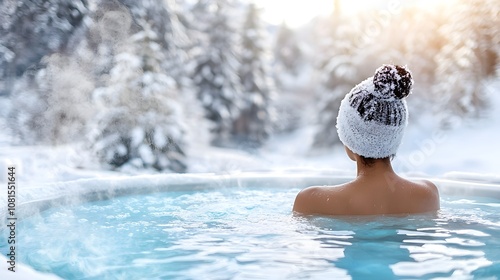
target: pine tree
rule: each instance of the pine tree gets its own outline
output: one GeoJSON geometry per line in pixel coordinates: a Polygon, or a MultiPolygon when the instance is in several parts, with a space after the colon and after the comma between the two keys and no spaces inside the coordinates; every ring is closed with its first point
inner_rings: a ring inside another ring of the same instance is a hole
{"type": "Polygon", "coordinates": [[[84,27],[84,20],[88,12],[86,0],[44,0],[24,0],[18,1],[6,0],[0,2],[0,93],[9,94],[14,78],[22,76],[27,69],[36,66],[44,56],[59,52],[64,52],[71,47],[71,37],[76,36],[78,30],[84,27]]]}
{"type": "Polygon", "coordinates": [[[274,55],[278,70],[279,73],[284,71],[293,75],[297,75],[299,70],[300,65],[303,55],[302,51],[299,46],[298,40],[295,33],[295,29],[294,31],[283,22],[280,26],[278,32],[274,49],[274,55]]]}
{"type": "Polygon", "coordinates": [[[212,130],[214,137],[213,144],[221,146],[226,145],[230,142],[234,121],[239,115],[242,108],[242,91],[238,75],[239,63],[237,56],[236,45],[237,40],[235,31],[232,27],[233,23],[230,18],[233,7],[231,2],[227,0],[210,1],[202,0],[197,3],[193,11],[200,25],[195,27],[207,37],[199,39],[200,45],[196,48],[198,52],[194,59],[193,81],[196,88],[198,98],[205,109],[206,117],[214,123],[212,130]]]}
{"type": "MultiPolygon", "coordinates": [[[[318,65],[322,78],[320,86],[318,124],[313,146],[321,148],[330,147],[340,143],[335,127],[341,100],[356,84],[373,75],[373,71],[383,64],[390,63],[408,65],[411,70],[418,60],[425,60],[432,61],[434,49],[429,46],[418,46],[420,50],[427,50],[430,54],[417,57],[409,55],[408,50],[415,50],[408,47],[408,40],[415,41],[423,35],[417,31],[423,29],[420,24],[430,20],[424,17],[424,22],[414,21],[404,12],[392,14],[388,17],[381,16],[378,11],[361,12],[355,17],[345,16],[339,10],[342,5],[336,5],[337,9],[322,27],[323,33],[319,34],[319,50],[318,65]]],[[[425,37],[435,39],[432,35],[425,33],[425,37]]],[[[424,65],[414,69],[424,69],[424,65]]],[[[422,42],[433,42],[430,40],[422,42]]]]}
{"type": "Polygon", "coordinates": [[[337,9],[330,18],[326,19],[325,28],[320,36],[319,46],[321,51],[322,56],[318,58],[320,70],[322,77],[320,87],[319,104],[318,123],[318,129],[314,139],[313,146],[319,148],[332,147],[340,142],[335,128],[337,116],[341,101],[345,95],[357,82],[361,81],[357,63],[361,61],[358,54],[359,50],[353,38],[359,34],[360,27],[351,23],[348,18],[344,18],[337,9]]]}
{"type": "Polygon", "coordinates": [[[165,40],[169,41],[169,46],[166,50],[166,55],[163,61],[162,66],[170,76],[174,78],[182,94],[182,100],[184,112],[184,119],[187,128],[186,135],[186,143],[189,143],[189,147],[194,149],[197,146],[203,149],[210,144],[212,138],[210,134],[210,121],[205,118],[205,113],[203,107],[197,98],[197,92],[192,80],[192,56],[190,52],[197,43],[200,43],[199,38],[200,34],[191,24],[197,22],[192,16],[191,5],[189,0],[171,0],[165,2],[165,6],[170,18],[168,31],[165,35],[165,40]]]}
{"type": "Polygon", "coordinates": [[[188,67],[184,66],[188,63],[189,58],[187,53],[191,43],[191,39],[189,38],[187,28],[182,22],[184,14],[188,12],[183,8],[186,5],[184,0],[178,0],[174,1],[166,1],[165,7],[167,12],[169,15],[169,27],[165,35],[165,39],[169,44],[167,50],[167,58],[164,62],[163,66],[176,81],[180,87],[186,90],[191,86],[191,81],[189,74],[188,67]]]}
{"type": "Polygon", "coordinates": [[[86,52],[84,55],[90,64],[98,86],[102,86],[110,72],[114,64],[114,57],[120,46],[125,44],[131,33],[134,25],[132,16],[128,8],[116,1],[102,0],[93,0],[96,2],[90,8],[91,16],[88,25],[88,31],[85,39],[80,45],[80,51],[86,52]]]}
{"type": "Polygon", "coordinates": [[[454,9],[455,11],[449,22],[444,25],[440,30],[446,40],[446,44],[436,56],[435,60],[439,63],[435,74],[439,78],[433,92],[440,97],[441,102],[451,109],[452,115],[469,116],[478,115],[487,103],[484,94],[483,82],[486,77],[493,75],[500,60],[500,33],[498,27],[500,23],[500,7],[496,0],[479,0],[467,1],[459,0],[454,9]]]}
{"type": "Polygon", "coordinates": [[[271,128],[271,113],[270,102],[271,94],[270,81],[268,75],[267,62],[265,58],[266,54],[266,49],[264,45],[264,39],[258,10],[255,4],[250,4],[248,10],[246,20],[243,27],[243,32],[241,56],[240,77],[243,88],[245,104],[238,118],[234,122],[232,131],[234,142],[238,143],[245,146],[258,146],[262,144],[264,140],[268,138],[271,128]]]}
{"type": "Polygon", "coordinates": [[[18,1],[7,0],[0,2],[0,95],[10,95],[13,105],[9,113],[11,129],[15,136],[24,144],[33,144],[37,143],[50,144],[66,143],[75,139],[75,131],[81,131],[84,120],[89,111],[88,104],[88,96],[92,86],[92,82],[86,74],[78,68],[77,61],[72,61],[68,56],[73,48],[73,43],[81,38],[81,32],[86,28],[84,23],[88,12],[86,0],[79,0],[75,1],[65,0],[30,1],[26,0],[18,1]]]}
{"type": "Polygon", "coordinates": [[[146,20],[138,20],[142,30],[131,36],[129,44],[124,46],[120,53],[116,57],[116,63],[110,73],[110,78],[106,87],[96,89],[94,94],[102,112],[97,118],[95,128],[91,133],[92,147],[101,161],[115,167],[119,167],[127,163],[138,168],[153,168],[159,170],[169,169],[176,172],[183,172],[187,169],[184,160],[184,139],[183,114],[182,107],[178,100],[178,92],[175,81],[163,71],[160,64],[164,56],[157,34],[151,29],[151,25],[146,20]]]}

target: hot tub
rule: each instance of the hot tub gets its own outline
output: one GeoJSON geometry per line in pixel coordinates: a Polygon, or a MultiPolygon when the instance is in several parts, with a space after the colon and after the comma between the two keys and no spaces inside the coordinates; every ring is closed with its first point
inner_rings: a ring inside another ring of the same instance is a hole
{"type": "MultiPolygon", "coordinates": [[[[292,215],[291,210],[295,196],[300,189],[310,185],[340,184],[352,178],[346,176],[303,173],[245,173],[232,175],[201,174],[197,175],[157,175],[104,179],[88,179],[42,186],[23,190],[19,195],[17,234],[17,261],[29,266],[37,271],[54,274],[64,279],[309,279],[331,279],[494,278],[500,276],[500,187],[494,184],[434,179],[441,192],[441,210],[436,213],[393,216],[335,217],[302,216],[292,215]]],[[[7,233],[4,229],[0,245],[0,251],[4,256],[8,254],[7,233]]],[[[2,221],[6,220],[6,210],[2,209],[2,221]]]]}

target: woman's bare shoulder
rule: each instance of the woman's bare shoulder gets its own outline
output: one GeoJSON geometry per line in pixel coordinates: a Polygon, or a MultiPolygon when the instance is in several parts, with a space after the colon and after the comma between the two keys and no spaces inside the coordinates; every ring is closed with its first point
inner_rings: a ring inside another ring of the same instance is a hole
{"type": "Polygon", "coordinates": [[[311,186],[304,189],[299,192],[296,197],[292,211],[305,214],[325,214],[326,209],[332,207],[333,200],[336,200],[336,197],[340,195],[344,185],[337,185],[335,186],[311,186]]]}
{"type": "Polygon", "coordinates": [[[428,206],[429,207],[433,209],[439,209],[439,191],[436,185],[432,182],[428,180],[417,180],[411,182],[417,186],[418,186],[417,190],[414,194],[419,194],[420,198],[425,201],[428,206]]]}
{"type": "Polygon", "coordinates": [[[301,190],[297,195],[295,199],[293,207],[293,211],[299,213],[308,214],[312,212],[311,206],[313,198],[316,196],[318,191],[320,187],[318,186],[311,186],[301,190]]]}
{"type": "Polygon", "coordinates": [[[428,191],[426,192],[438,193],[438,189],[436,185],[432,182],[428,180],[417,180],[415,181],[411,181],[415,184],[419,185],[422,189],[428,191]]]}

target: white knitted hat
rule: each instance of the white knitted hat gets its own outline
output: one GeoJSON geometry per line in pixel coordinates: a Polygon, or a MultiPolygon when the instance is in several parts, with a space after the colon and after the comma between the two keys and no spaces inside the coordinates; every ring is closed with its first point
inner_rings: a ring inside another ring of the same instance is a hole
{"type": "Polygon", "coordinates": [[[337,132],[342,143],[355,153],[367,158],[384,158],[395,155],[403,137],[404,130],[407,124],[408,110],[404,98],[410,94],[413,83],[411,74],[406,67],[391,65],[384,65],[377,69],[375,75],[367,79],[356,86],[345,96],[341,103],[337,120],[337,132]]]}

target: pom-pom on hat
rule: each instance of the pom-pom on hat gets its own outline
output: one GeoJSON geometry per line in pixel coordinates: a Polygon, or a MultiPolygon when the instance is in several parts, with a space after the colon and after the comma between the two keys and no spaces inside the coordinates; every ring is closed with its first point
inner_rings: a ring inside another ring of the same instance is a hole
{"type": "Polygon", "coordinates": [[[413,80],[409,69],[403,66],[391,65],[384,65],[377,69],[374,76],[367,79],[354,87],[345,97],[341,103],[337,120],[337,132],[342,143],[355,153],[367,158],[384,158],[395,155],[400,144],[407,124],[408,111],[405,99],[411,92],[413,80]]]}

